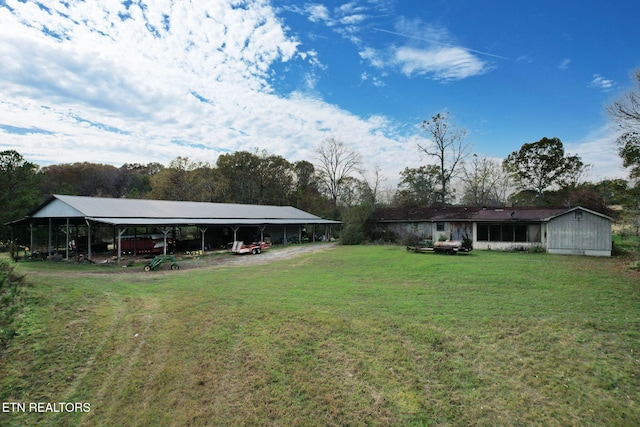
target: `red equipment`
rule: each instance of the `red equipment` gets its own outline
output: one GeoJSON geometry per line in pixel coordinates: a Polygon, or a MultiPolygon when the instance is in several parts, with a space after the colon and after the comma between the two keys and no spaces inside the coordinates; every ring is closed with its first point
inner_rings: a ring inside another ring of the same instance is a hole
{"type": "Polygon", "coordinates": [[[262,251],[271,247],[270,243],[266,242],[254,242],[250,244],[245,245],[243,241],[234,241],[232,247],[231,252],[235,254],[245,254],[249,253],[254,254],[260,254],[262,251]]]}
{"type": "MultiPolygon", "coordinates": [[[[149,235],[127,236],[123,236],[120,238],[121,244],[121,250],[122,254],[164,254],[165,239],[163,234],[147,234],[149,235]]],[[[172,253],[175,246],[175,240],[171,238],[166,237],[167,253],[172,253]]],[[[118,243],[116,240],[116,251],[118,243]]]]}

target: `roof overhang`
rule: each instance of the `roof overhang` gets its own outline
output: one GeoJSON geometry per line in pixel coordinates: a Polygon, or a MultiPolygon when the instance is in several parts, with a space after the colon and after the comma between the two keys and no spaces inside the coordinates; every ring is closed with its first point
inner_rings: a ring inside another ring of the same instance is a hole
{"type": "Polygon", "coordinates": [[[205,218],[114,218],[86,217],[88,221],[96,222],[116,226],[217,226],[241,226],[296,225],[317,224],[324,225],[338,225],[342,223],[338,221],[319,219],[245,219],[241,218],[227,219],[205,218]]]}
{"type": "Polygon", "coordinates": [[[6,224],[10,226],[63,225],[82,225],[88,222],[119,226],[162,227],[175,226],[250,226],[289,225],[340,225],[340,221],[327,220],[291,206],[253,205],[179,201],[135,199],[117,199],[59,195],[54,195],[23,218],[6,224]]]}

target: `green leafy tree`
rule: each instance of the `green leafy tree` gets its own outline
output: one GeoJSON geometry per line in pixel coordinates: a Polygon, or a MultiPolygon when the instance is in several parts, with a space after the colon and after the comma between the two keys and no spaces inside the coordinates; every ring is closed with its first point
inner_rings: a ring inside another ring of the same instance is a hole
{"type": "Polygon", "coordinates": [[[228,180],[228,186],[225,195],[225,201],[239,203],[284,205],[289,204],[294,187],[294,175],[293,165],[281,156],[271,155],[265,151],[257,152],[238,151],[234,153],[221,155],[218,159],[216,164],[220,174],[228,180]]]}
{"type": "Polygon", "coordinates": [[[53,165],[42,168],[43,179],[42,192],[46,194],[60,194],[77,195],[99,197],[119,197],[123,194],[120,193],[122,170],[111,165],[91,163],[89,162],[77,162],[79,163],[53,165]]]}
{"type": "Polygon", "coordinates": [[[223,202],[225,195],[229,189],[229,180],[221,174],[220,170],[206,163],[197,164],[190,172],[192,185],[191,192],[191,201],[214,202],[223,202]]]}
{"type": "Polygon", "coordinates": [[[511,174],[520,193],[516,198],[522,200],[522,195],[528,195],[531,201],[537,204],[545,204],[544,195],[546,191],[559,188],[576,185],[581,173],[584,171],[585,165],[577,155],[571,156],[565,155],[563,144],[558,138],[545,138],[537,142],[524,144],[519,150],[511,153],[503,162],[504,168],[511,174]]]}
{"type": "Polygon", "coordinates": [[[630,178],[640,178],[640,132],[630,131],[620,136],[617,141],[619,145],[619,154],[623,160],[623,166],[630,169],[630,178]]]}
{"type": "Polygon", "coordinates": [[[25,160],[21,154],[14,150],[0,151],[0,207],[0,227],[1,233],[0,240],[7,240],[10,235],[10,230],[2,224],[21,218],[43,201],[39,187],[42,177],[39,172],[39,166],[25,160]]]}
{"type": "Polygon", "coordinates": [[[256,177],[258,181],[259,195],[258,204],[280,205],[288,205],[294,188],[294,176],[293,165],[282,156],[269,154],[264,150],[260,156],[259,166],[256,177]]]}
{"type": "Polygon", "coordinates": [[[291,197],[291,204],[299,209],[309,212],[322,217],[331,217],[335,212],[335,208],[331,202],[320,190],[320,182],[314,166],[311,162],[304,160],[295,162],[292,166],[294,179],[293,190],[291,197]]]}
{"type": "Polygon", "coordinates": [[[145,165],[134,163],[132,164],[126,163],[120,167],[121,175],[121,179],[119,185],[119,193],[123,196],[129,198],[144,198],[152,191],[151,182],[152,177],[165,168],[161,163],[150,163],[145,165]]]}
{"type": "MultiPolygon", "coordinates": [[[[410,168],[406,167],[400,174],[401,180],[398,185],[398,190],[395,195],[394,200],[394,204],[402,206],[432,206],[442,202],[441,183],[441,175],[440,168],[435,165],[427,165],[416,168],[410,168]]],[[[445,198],[445,202],[449,199],[445,198]]]]}
{"type": "Polygon", "coordinates": [[[216,166],[222,175],[229,181],[229,185],[227,189],[224,193],[224,202],[244,203],[253,204],[258,203],[260,190],[258,180],[256,174],[260,165],[260,159],[257,154],[246,151],[238,151],[238,152],[220,155],[217,160],[216,166]]]}
{"type": "Polygon", "coordinates": [[[631,178],[640,178],[640,68],[634,72],[634,77],[637,87],[623,95],[620,99],[615,101],[607,107],[608,113],[619,126],[621,131],[623,132],[617,140],[619,150],[619,154],[623,160],[624,167],[629,168],[631,178]]]}
{"type": "Polygon", "coordinates": [[[178,157],[172,160],[168,166],[152,176],[151,183],[152,189],[147,196],[152,199],[168,200],[187,201],[194,201],[194,176],[193,171],[201,166],[201,163],[193,162],[187,157],[178,157]]]}

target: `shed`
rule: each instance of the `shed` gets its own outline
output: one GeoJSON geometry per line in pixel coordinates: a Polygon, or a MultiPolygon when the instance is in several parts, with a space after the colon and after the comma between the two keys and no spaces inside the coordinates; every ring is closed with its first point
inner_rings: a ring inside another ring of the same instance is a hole
{"type": "MultiPolygon", "coordinates": [[[[159,200],[102,198],[80,196],[54,195],[22,219],[11,223],[12,226],[29,226],[31,230],[31,244],[33,248],[33,228],[39,226],[49,226],[48,253],[52,250],[52,228],[55,226],[64,228],[68,246],[72,227],[85,227],[88,244],[88,253],[91,257],[91,232],[96,226],[106,225],[114,228],[114,242],[128,232],[134,234],[138,227],[156,227],[166,236],[175,227],[195,226],[200,229],[202,240],[202,251],[205,244],[205,232],[211,227],[223,228],[231,230],[230,239],[236,240],[239,231],[244,230],[261,237],[268,231],[281,237],[283,242],[300,235],[303,225],[340,225],[338,221],[327,220],[290,206],[256,205],[159,200]]],[[[118,244],[118,260],[121,256],[118,244]]]]}
{"type": "Polygon", "coordinates": [[[611,218],[585,208],[578,207],[549,218],[547,225],[547,249],[548,253],[567,254],[575,254],[597,256],[611,256],[612,245],[611,234],[611,218]]]}

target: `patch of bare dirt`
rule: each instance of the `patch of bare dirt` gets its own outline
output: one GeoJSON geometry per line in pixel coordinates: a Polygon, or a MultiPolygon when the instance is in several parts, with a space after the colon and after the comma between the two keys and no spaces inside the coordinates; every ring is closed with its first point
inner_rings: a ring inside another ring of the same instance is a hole
{"type": "MultiPolygon", "coordinates": [[[[276,246],[256,255],[250,254],[232,254],[226,250],[215,253],[209,253],[204,255],[178,254],[173,255],[181,270],[185,270],[201,268],[215,268],[227,266],[246,266],[267,264],[274,261],[294,258],[302,254],[327,250],[335,247],[336,242],[285,246],[276,246]]],[[[40,274],[71,275],[86,274],[90,275],[101,274],[120,274],[144,272],[144,266],[151,262],[151,258],[140,256],[126,256],[118,263],[112,256],[94,256],[92,265],[86,264],[78,264],[73,261],[68,262],[75,267],[72,271],[67,269],[39,271],[32,270],[30,274],[40,274]],[[90,268],[83,269],[85,265],[90,268]]],[[[162,272],[175,273],[170,269],[172,262],[166,259],[156,269],[145,274],[152,274],[162,272]]]]}
{"type": "Polygon", "coordinates": [[[333,248],[337,243],[326,243],[277,247],[266,250],[261,253],[256,255],[248,254],[222,254],[211,256],[205,256],[193,261],[202,261],[200,262],[185,262],[181,264],[181,268],[192,268],[218,266],[235,266],[258,265],[267,264],[273,261],[285,259],[290,259],[305,253],[316,252],[333,248]]]}

